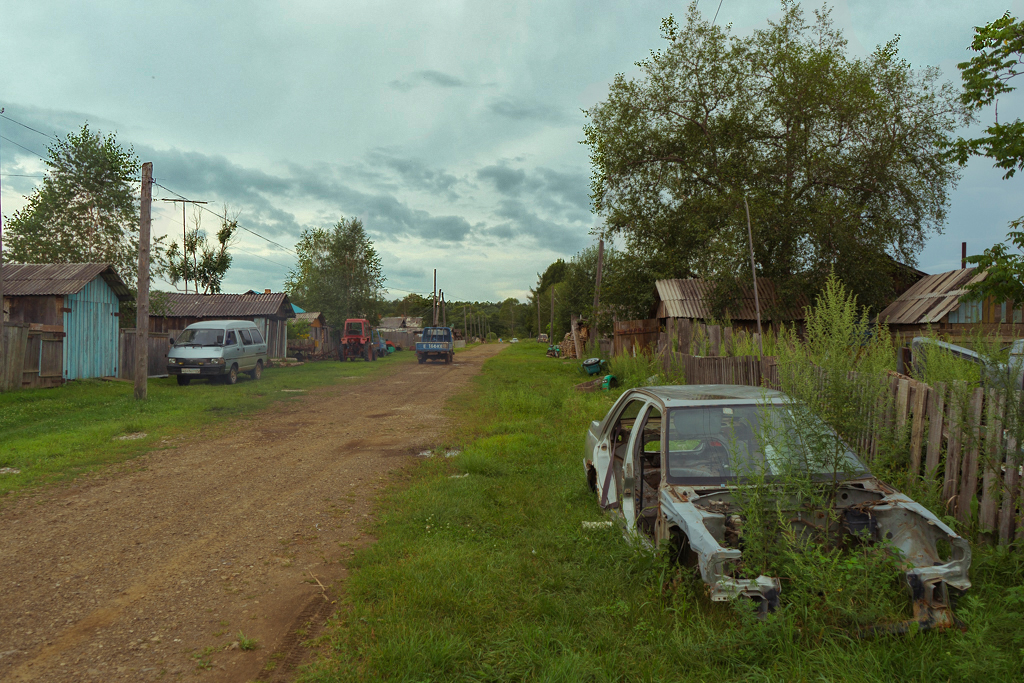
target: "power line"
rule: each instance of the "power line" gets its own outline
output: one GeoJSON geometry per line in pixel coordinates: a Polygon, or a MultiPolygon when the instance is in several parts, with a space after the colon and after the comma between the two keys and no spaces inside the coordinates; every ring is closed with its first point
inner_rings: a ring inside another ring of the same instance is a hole
{"type": "MultiPolygon", "coordinates": [[[[295,255],[295,252],[289,248],[246,227],[236,222],[237,227],[269,243],[274,245],[287,252],[295,255]]],[[[200,205],[200,209],[204,210],[225,221],[230,222],[228,218],[205,206],[200,205]]],[[[159,183],[154,182],[154,184],[182,199],[186,199],[184,196],[159,183]]]]}
{"type": "Polygon", "coordinates": [[[43,175],[19,174],[0,173],[0,177],[15,177],[38,178],[44,178],[48,176],[43,175]]]}
{"type": "Polygon", "coordinates": [[[0,135],[0,139],[5,140],[36,156],[41,160],[46,161],[45,157],[34,151],[6,137],[7,136],[0,135]]]}
{"type": "Polygon", "coordinates": [[[718,14],[721,8],[723,0],[720,0],[719,5],[714,16],[712,23],[714,25],[717,19],[718,14]]]}
{"type": "Polygon", "coordinates": [[[4,114],[0,114],[0,118],[1,117],[16,124],[29,130],[40,134],[48,138],[52,139],[57,140],[57,138],[49,134],[45,133],[25,124],[15,120],[4,114]]]}

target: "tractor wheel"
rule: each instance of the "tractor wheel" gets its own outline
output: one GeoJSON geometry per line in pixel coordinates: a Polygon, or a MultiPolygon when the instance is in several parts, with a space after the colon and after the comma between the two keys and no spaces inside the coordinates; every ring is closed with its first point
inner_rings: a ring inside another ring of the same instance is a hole
{"type": "Polygon", "coordinates": [[[338,348],[339,362],[345,362],[347,359],[346,346],[343,342],[338,348]]]}
{"type": "Polygon", "coordinates": [[[364,360],[368,362],[372,361],[372,347],[368,341],[364,345],[363,356],[364,360]]]}
{"type": "Polygon", "coordinates": [[[185,377],[181,375],[176,376],[178,386],[188,386],[190,382],[191,378],[189,377],[185,377]]]}

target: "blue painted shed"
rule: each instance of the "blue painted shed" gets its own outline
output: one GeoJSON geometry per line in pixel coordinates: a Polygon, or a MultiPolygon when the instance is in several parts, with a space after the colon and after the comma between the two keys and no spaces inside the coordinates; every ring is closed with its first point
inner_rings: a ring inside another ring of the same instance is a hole
{"type": "Polygon", "coordinates": [[[133,298],[130,290],[110,264],[82,264],[7,264],[3,265],[5,316],[12,322],[22,322],[31,324],[32,332],[26,358],[26,375],[36,372],[38,380],[26,376],[22,386],[50,386],[69,380],[118,375],[118,362],[120,304],[133,298]]]}

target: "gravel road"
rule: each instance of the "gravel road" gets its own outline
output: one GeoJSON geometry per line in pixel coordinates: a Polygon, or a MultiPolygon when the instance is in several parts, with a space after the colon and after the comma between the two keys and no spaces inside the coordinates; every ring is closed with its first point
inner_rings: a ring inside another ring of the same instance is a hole
{"type": "Polygon", "coordinates": [[[445,425],[443,403],[505,345],[490,344],[459,353],[453,366],[408,364],[386,377],[327,387],[234,423],[225,437],[181,439],[84,482],[27,495],[0,509],[0,681],[144,681],[149,680],[288,681],[308,651],[301,643],[316,633],[343,588],[347,561],[355,549],[373,541],[364,531],[372,520],[374,495],[393,471],[407,465],[418,451],[432,447],[445,425]],[[256,650],[241,650],[239,631],[260,644],[256,650]]]}

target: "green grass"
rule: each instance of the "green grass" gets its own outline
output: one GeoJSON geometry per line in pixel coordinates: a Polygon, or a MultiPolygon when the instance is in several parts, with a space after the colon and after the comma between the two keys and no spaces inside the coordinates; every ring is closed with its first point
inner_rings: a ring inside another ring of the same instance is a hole
{"type": "Polygon", "coordinates": [[[1024,672],[1024,553],[976,549],[972,590],[959,605],[969,630],[859,640],[841,632],[806,628],[815,620],[791,607],[758,623],[749,603],[711,604],[700,580],[626,544],[615,528],[582,529],[582,522],[607,519],[585,485],[581,456],[586,425],[606,412],[615,395],[575,393],[570,386],[581,381],[577,364],[543,357],[545,346],[524,341],[487,362],[473,389],[454,399],[449,409],[459,424],[438,447],[462,449],[459,457],[426,459],[382,496],[374,535],[379,541],[355,556],[344,603],[320,638],[327,654],[301,675],[301,681],[655,681],[936,680],[971,681],[1020,680],[1024,672]]]}
{"type": "Polygon", "coordinates": [[[155,448],[173,446],[175,438],[200,433],[217,434],[235,418],[248,415],[278,401],[294,401],[313,388],[358,380],[353,378],[383,374],[404,363],[415,362],[415,355],[404,351],[373,363],[324,361],[297,366],[267,368],[259,382],[241,374],[237,385],[214,385],[204,380],[180,388],[174,378],[149,380],[147,401],[134,401],[132,383],[91,380],[73,381],[59,388],[26,390],[0,394],[0,466],[19,469],[21,474],[0,474],[0,496],[29,487],[74,477],[105,464],[120,462],[155,448]],[[146,437],[124,441],[118,437],[142,432],[146,437]]]}

